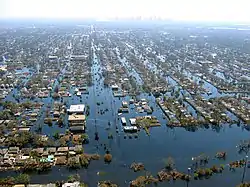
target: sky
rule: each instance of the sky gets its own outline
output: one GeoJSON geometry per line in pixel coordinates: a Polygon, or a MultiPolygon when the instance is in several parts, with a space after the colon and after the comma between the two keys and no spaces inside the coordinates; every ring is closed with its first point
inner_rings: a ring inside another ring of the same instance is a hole
{"type": "Polygon", "coordinates": [[[118,18],[145,17],[143,18],[156,17],[166,19],[186,21],[218,21],[241,22],[250,22],[250,0],[0,0],[0,18],[94,18],[101,19],[118,18]]]}

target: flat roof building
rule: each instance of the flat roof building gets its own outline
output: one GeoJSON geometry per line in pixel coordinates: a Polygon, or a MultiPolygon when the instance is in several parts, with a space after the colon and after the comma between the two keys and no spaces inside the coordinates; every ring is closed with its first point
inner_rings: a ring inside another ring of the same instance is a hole
{"type": "Polygon", "coordinates": [[[77,105],[72,105],[71,104],[70,109],[66,110],[69,111],[67,112],[72,114],[73,113],[82,113],[83,114],[85,110],[85,105],[83,104],[79,104],[77,105]]]}

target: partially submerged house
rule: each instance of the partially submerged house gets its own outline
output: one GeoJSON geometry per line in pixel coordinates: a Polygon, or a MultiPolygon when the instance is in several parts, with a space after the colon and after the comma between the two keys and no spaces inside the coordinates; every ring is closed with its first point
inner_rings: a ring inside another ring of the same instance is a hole
{"type": "Polygon", "coordinates": [[[71,132],[72,131],[84,131],[85,129],[86,122],[86,118],[85,115],[81,115],[71,114],[73,115],[69,115],[68,120],[71,132]]]}

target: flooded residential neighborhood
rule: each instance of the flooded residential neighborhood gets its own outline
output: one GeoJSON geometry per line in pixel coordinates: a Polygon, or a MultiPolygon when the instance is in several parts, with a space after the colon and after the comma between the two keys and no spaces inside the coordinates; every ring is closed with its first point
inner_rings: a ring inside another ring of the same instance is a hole
{"type": "Polygon", "coordinates": [[[227,29],[220,27],[168,24],[159,24],[153,27],[151,23],[135,24],[109,22],[97,22],[93,24],[85,23],[81,25],[50,25],[42,24],[33,27],[23,26],[0,29],[0,161],[0,186],[26,185],[32,187],[41,185],[48,186],[82,186],[119,187],[169,186],[176,187],[183,186],[198,187],[221,186],[234,187],[250,180],[250,161],[249,157],[250,143],[250,33],[244,26],[227,29]]]}

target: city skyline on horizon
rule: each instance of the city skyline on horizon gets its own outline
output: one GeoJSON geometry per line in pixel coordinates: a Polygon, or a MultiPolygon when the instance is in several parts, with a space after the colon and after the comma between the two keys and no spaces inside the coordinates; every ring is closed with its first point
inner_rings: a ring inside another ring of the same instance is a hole
{"type": "Polygon", "coordinates": [[[0,0],[0,19],[99,19],[103,20],[116,19],[132,19],[138,18],[147,19],[154,18],[167,20],[182,21],[226,22],[235,22],[250,23],[250,13],[247,8],[250,7],[250,2],[243,0],[229,2],[225,0],[218,1],[214,0],[207,1],[203,0],[188,0],[190,1],[178,0],[174,1],[168,0],[151,0],[145,1],[139,0],[135,1],[131,0],[108,0],[104,1],[96,0],[89,1],[89,0],[60,0],[24,0],[20,1],[16,0],[0,0]]]}

